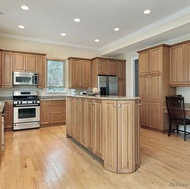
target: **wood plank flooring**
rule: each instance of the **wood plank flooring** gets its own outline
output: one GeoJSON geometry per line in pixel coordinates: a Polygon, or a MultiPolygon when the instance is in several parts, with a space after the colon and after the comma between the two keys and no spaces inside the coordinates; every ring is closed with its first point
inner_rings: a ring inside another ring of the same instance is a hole
{"type": "Polygon", "coordinates": [[[183,136],[172,133],[170,137],[165,134],[159,133],[141,128],[140,147],[140,156],[141,162],[140,167],[135,173],[129,174],[117,174],[104,170],[102,162],[82,147],[74,142],[71,138],[66,138],[66,130],[65,126],[56,126],[37,129],[12,132],[5,132],[5,143],[6,151],[4,152],[0,169],[0,189],[109,189],[139,189],[137,188],[146,189],[179,188],[190,188],[190,136],[187,136],[187,141],[183,142],[183,136]]]}

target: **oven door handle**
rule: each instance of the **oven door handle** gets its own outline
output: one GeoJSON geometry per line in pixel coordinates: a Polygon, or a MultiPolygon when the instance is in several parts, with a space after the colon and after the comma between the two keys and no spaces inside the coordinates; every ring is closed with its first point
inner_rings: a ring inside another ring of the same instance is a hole
{"type": "Polygon", "coordinates": [[[14,107],[29,107],[36,106],[40,106],[40,104],[30,104],[22,105],[24,104],[20,105],[14,105],[14,107]]]}

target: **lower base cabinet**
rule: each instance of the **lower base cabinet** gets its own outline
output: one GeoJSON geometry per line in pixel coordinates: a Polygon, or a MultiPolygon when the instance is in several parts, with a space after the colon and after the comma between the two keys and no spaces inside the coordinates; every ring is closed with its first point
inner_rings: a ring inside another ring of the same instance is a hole
{"type": "Polygon", "coordinates": [[[42,127],[45,126],[58,125],[65,124],[66,122],[66,100],[41,100],[40,105],[40,123],[42,127]]]}
{"type": "Polygon", "coordinates": [[[5,115],[4,119],[5,119],[4,127],[5,131],[8,131],[13,130],[13,101],[6,101],[5,108],[5,115]]]}
{"type": "Polygon", "coordinates": [[[117,173],[129,173],[133,172],[138,169],[140,163],[139,158],[139,131],[140,127],[139,122],[139,100],[122,100],[124,101],[103,100],[88,98],[67,97],[66,101],[67,107],[66,118],[67,116],[67,130],[66,128],[67,137],[72,137],[104,161],[104,168],[110,171],[117,173]]]}

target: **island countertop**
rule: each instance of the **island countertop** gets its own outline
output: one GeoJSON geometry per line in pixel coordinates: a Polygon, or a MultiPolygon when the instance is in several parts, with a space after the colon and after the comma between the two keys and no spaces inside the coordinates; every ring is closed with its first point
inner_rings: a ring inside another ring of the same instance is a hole
{"type": "Polygon", "coordinates": [[[107,95],[103,96],[105,95],[97,95],[93,96],[87,95],[67,95],[67,97],[71,97],[82,98],[97,99],[102,100],[139,100],[142,98],[138,97],[126,96],[121,96],[107,95]]]}

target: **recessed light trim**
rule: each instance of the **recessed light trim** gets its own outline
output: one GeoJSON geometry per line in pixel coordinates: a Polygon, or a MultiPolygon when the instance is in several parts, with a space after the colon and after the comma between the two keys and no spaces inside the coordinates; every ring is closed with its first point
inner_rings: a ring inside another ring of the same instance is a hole
{"type": "Polygon", "coordinates": [[[95,39],[95,42],[99,42],[100,40],[99,39],[95,39]]]}
{"type": "Polygon", "coordinates": [[[114,31],[119,31],[119,28],[114,28],[114,31]]]}
{"type": "Polygon", "coordinates": [[[61,36],[66,36],[66,34],[65,33],[61,33],[61,36]]]}
{"type": "Polygon", "coordinates": [[[150,14],[151,12],[152,11],[148,9],[144,11],[144,14],[150,14]]]}
{"type": "Polygon", "coordinates": [[[22,29],[26,28],[22,25],[17,26],[21,29],[22,29]]]}
{"type": "Polygon", "coordinates": [[[80,22],[80,19],[79,18],[75,18],[74,21],[76,22],[80,22]]]}
{"type": "Polygon", "coordinates": [[[25,5],[23,5],[22,4],[21,9],[25,10],[29,10],[29,7],[25,5]]]}

